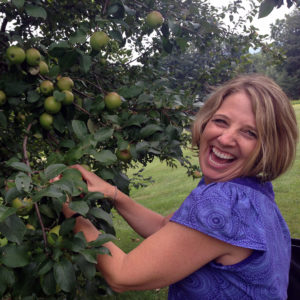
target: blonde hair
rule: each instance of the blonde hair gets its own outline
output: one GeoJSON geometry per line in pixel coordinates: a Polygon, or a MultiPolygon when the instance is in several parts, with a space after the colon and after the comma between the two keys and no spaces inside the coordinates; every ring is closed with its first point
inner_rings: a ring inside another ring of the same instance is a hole
{"type": "Polygon", "coordinates": [[[241,75],[219,87],[213,92],[198,113],[192,127],[192,145],[197,148],[201,147],[201,137],[207,123],[220,107],[227,96],[239,92],[245,92],[251,101],[253,112],[255,116],[258,134],[258,142],[253,154],[243,169],[241,176],[255,176],[260,177],[263,181],[275,179],[287,170],[292,164],[295,157],[298,138],[298,128],[294,110],[289,100],[286,95],[276,83],[268,77],[256,74],[250,75],[241,75]]]}

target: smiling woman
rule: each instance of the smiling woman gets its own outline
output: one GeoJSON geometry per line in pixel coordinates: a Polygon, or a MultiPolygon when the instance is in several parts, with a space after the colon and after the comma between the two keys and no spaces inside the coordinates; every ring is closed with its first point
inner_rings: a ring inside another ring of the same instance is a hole
{"type": "MultiPolygon", "coordinates": [[[[144,290],[164,287],[169,285],[169,300],[195,299],[286,299],[289,275],[291,244],[289,230],[274,200],[272,185],[269,180],[276,178],[291,165],[295,153],[298,131],[295,115],[287,97],[273,81],[260,75],[238,77],[215,90],[201,109],[193,126],[193,144],[199,148],[199,159],[204,177],[174,213],[165,217],[144,207],[108,183],[79,165],[72,166],[80,171],[91,192],[101,192],[111,199],[120,214],[137,233],[146,238],[141,244],[127,254],[111,242],[105,244],[111,255],[98,254],[97,267],[113,290],[120,292],[128,290],[144,290]]],[[[98,238],[100,232],[89,221],[73,211],[65,203],[63,210],[64,216],[76,218],[74,232],[82,232],[88,242],[98,238]]]]}

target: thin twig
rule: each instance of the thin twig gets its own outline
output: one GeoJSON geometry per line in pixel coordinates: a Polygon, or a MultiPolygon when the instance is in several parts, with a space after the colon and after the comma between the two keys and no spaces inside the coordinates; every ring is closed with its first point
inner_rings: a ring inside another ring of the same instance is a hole
{"type": "MultiPolygon", "coordinates": [[[[25,162],[28,167],[30,167],[30,165],[27,153],[27,149],[28,135],[31,129],[32,125],[32,123],[30,123],[27,128],[26,131],[27,132],[24,138],[23,143],[23,154],[25,162]]],[[[34,203],[36,213],[38,217],[39,221],[42,231],[45,248],[47,247],[47,239],[45,229],[41,216],[37,202],[34,203]]],[[[31,177],[31,173],[28,173],[28,176],[31,177]]]]}

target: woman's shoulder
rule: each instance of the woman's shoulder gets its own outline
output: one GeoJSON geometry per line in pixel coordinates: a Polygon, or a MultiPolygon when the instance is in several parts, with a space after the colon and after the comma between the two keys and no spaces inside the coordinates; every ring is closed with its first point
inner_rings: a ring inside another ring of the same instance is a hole
{"type": "Polygon", "coordinates": [[[199,183],[197,187],[192,191],[191,196],[198,198],[197,195],[199,195],[199,199],[209,198],[214,199],[220,197],[234,200],[238,200],[245,197],[252,199],[263,198],[268,198],[272,200],[274,198],[274,194],[272,184],[269,182],[263,182],[258,179],[260,178],[252,177],[243,177],[239,178],[236,178],[229,181],[221,182],[216,182],[208,184],[205,184],[203,178],[199,183]]]}

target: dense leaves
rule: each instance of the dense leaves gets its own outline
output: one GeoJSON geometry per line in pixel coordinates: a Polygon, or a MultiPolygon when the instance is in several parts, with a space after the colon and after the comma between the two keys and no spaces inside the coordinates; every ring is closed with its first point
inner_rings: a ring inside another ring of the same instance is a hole
{"type": "Polygon", "coordinates": [[[29,1],[1,1],[0,48],[0,219],[0,296],[7,296],[18,299],[97,299],[110,290],[96,269],[97,254],[109,254],[104,244],[114,238],[115,233],[111,212],[112,204],[103,194],[88,192],[86,184],[77,171],[68,167],[76,163],[87,165],[94,172],[128,194],[130,182],[142,187],[146,182],[138,171],[138,180],[126,177],[126,169],[145,165],[156,157],[174,167],[176,160],[184,166],[190,176],[196,169],[183,154],[183,147],[189,146],[190,136],[186,130],[190,125],[191,119],[211,86],[230,78],[235,71],[235,66],[244,61],[250,47],[262,46],[254,26],[247,26],[246,21],[251,21],[259,8],[254,4],[246,19],[237,17],[243,6],[239,0],[220,11],[210,5],[207,0],[197,1],[149,1],[94,0],[73,1],[69,0],[29,1]],[[87,243],[82,233],[72,234],[75,219],[65,220],[61,214],[62,206],[67,199],[71,201],[70,207],[91,220],[102,232],[94,243],[87,243]],[[163,16],[163,22],[151,27],[151,23],[145,21],[148,14],[155,10],[163,16]],[[26,55],[26,59],[15,59],[21,47],[24,51],[34,47],[42,56],[26,55]],[[105,32],[96,36],[105,37],[100,46],[89,40],[94,32],[105,32]],[[103,100],[111,92],[118,93],[117,103],[108,103],[103,100]],[[131,155],[126,159],[120,158],[119,152],[126,150],[131,155]],[[228,27],[223,20],[228,16],[234,26],[228,27]],[[25,200],[32,205],[26,212],[25,200]],[[40,64],[40,60],[46,63],[46,69],[40,64]],[[54,228],[59,230],[55,233],[49,231],[54,228]]]}

